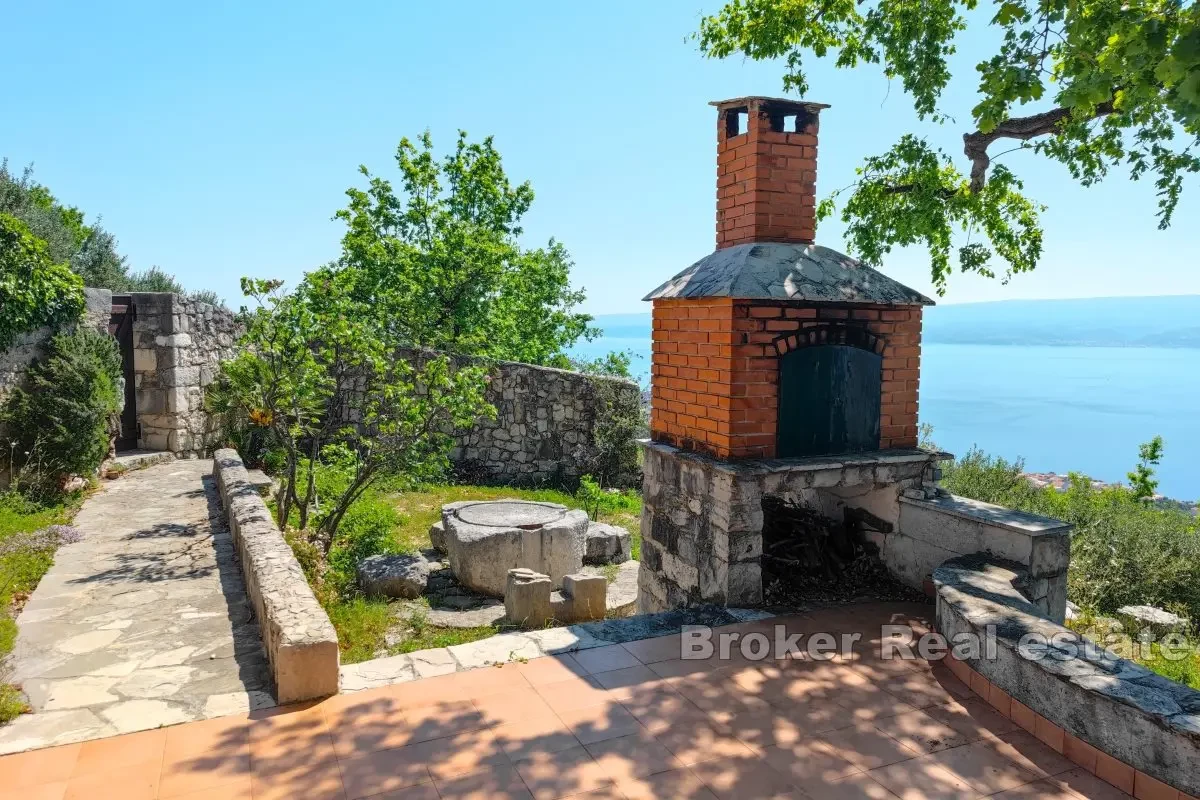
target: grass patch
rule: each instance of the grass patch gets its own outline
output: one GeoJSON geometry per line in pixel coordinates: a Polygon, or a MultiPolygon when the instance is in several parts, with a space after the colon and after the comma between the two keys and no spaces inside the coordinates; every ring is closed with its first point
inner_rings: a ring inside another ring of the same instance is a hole
{"type": "MultiPolygon", "coordinates": [[[[584,502],[568,492],[551,489],[526,489],[498,486],[475,486],[443,484],[424,486],[414,490],[388,496],[401,518],[395,534],[397,549],[404,552],[413,552],[430,546],[428,531],[433,524],[441,519],[441,508],[445,503],[473,500],[483,501],[511,498],[533,501],[558,503],[573,509],[584,509],[584,502]]],[[[625,528],[631,535],[632,556],[636,561],[640,555],[640,535],[641,497],[635,492],[607,494],[598,513],[598,520],[625,528]]]]}
{"type": "Polygon", "coordinates": [[[7,723],[21,714],[27,713],[30,709],[19,689],[9,684],[0,684],[0,724],[7,723]]]}
{"type": "Polygon", "coordinates": [[[342,664],[350,664],[372,659],[385,645],[387,632],[392,623],[392,617],[386,600],[359,597],[326,604],[326,609],[337,632],[342,664]]]}
{"type": "Polygon", "coordinates": [[[1079,616],[1066,622],[1066,627],[1107,647],[1119,656],[1133,661],[1165,677],[1200,691],[1200,641],[1193,636],[1185,637],[1190,653],[1184,658],[1167,658],[1161,647],[1156,643],[1151,644],[1149,652],[1141,644],[1128,639],[1125,635],[1109,638],[1111,621],[1085,609],[1079,616]]]}

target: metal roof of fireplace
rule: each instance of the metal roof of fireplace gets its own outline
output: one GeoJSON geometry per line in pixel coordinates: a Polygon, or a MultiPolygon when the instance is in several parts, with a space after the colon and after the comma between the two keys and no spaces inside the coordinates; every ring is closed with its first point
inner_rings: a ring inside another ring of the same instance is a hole
{"type": "Polygon", "coordinates": [[[682,271],[642,299],[726,297],[745,299],[781,299],[822,302],[892,305],[934,305],[933,300],[849,256],[819,245],[763,242],[741,244],[719,249],[682,271]]]}

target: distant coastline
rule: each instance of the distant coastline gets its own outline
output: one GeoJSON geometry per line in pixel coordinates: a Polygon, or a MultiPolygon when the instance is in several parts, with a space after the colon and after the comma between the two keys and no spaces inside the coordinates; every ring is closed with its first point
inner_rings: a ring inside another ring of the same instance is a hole
{"type": "MultiPolygon", "coordinates": [[[[1069,488],[1070,480],[1070,475],[1061,475],[1054,472],[1025,472],[1024,476],[1032,485],[1038,488],[1049,486],[1060,492],[1064,492],[1069,488]]],[[[1194,501],[1182,500],[1167,497],[1156,493],[1151,500],[1159,508],[1170,508],[1183,511],[1194,516],[1200,515],[1200,504],[1194,501]]],[[[1108,483],[1098,480],[1088,478],[1093,489],[1099,490],[1126,485],[1119,483],[1108,483]]]]}

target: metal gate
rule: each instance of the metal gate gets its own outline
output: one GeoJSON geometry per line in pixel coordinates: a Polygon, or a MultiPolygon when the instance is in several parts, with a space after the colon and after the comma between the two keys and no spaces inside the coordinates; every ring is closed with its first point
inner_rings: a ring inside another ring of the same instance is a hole
{"type": "Polygon", "coordinates": [[[777,451],[779,458],[878,450],[880,437],[881,373],[882,356],[873,351],[843,344],[821,344],[792,350],[780,358],[779,407],[777,451]]]}

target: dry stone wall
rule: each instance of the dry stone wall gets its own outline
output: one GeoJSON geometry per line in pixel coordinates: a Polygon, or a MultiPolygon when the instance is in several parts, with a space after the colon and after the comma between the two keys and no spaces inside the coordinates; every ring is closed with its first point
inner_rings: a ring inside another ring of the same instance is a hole
{"type": "MultiPolygon", "coordinates": [[[[458,438],[458,446],[451,452],[451,462],[462,476],[476,481],[520,485],[572,483],[593,470],[598,455],[597,438],[608,402],[637,409],[641,392],[635,383],[621,379],[592,376],[575,372],[512,362],[493,362],[487,398],[497,409],[496,420],[482,420],[458,438]]],[[[631,447],[627,470],[631,481],[637,471],[635,451],[631,447]]]]}
{"type": "Polygon", "coordinates": [[[135,293],[131,295],[136,314],[134,325],[134,361],[139,447],[148,450],[169,451],[180,457],[205,457],[218,442],[219,435],[210,417],[204,410],[204,390],[217,376],[220,362],[234,354],[238,330],[233,314],[227,309],[165,293],[135,293]]]}
{"type": "MultiPolygon", "coordinates": [[[[0,353],[0,402],[14,388],[23,381],[25,373],[36,358],[43,354],[45,346],[60,329],[43,327],[19,337],[10,347],[0,353]]],[[[112,293],[108,290],[88,288],[84,290],[85,296],[85,308],[80,324],[106,333],[111,313],[111,301],[112,293]]]]}

